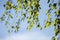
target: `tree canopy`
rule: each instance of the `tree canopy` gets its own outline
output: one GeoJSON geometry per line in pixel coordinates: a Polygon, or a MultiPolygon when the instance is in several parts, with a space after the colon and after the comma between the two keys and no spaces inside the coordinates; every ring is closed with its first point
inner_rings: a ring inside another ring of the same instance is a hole
{"type": "MultiPolygon", "coordinates": [[[[43,5],[43,4],[40,4],[40,0],[16,0],[17,1],[16,4],[13,3],[12,0],[8,0],[8,1],[6,1],[6,3],[3,5],[6,11],[3,13],[3,15],[0,17],[0,21],[5,21],[6,28],[8,29],[8,32],[18,32],[21,26],[20,25],[22,21],[24,21],[26,18],[28,24],[29,24],[29,27],[27,29],[32,30],[33,26],[36,25],[37,28],[39,28],[40,30],[42,30],[42,28],[39,21],[40,21],[39,18],[38,18],[40,15],[39,14],[41,14],[40,11],[41,10],[41,5],[43,5]],[[13,19],[16,18],[17,21],[16,22],[12,22],[14,24],[9,27],[10,23],[9,21],[13,19]],[[15,12],[15,14],[13,14],[13,11],[15,12]],[[11,29],[13,29],[12,31],[11,29]],[[12,11],[12,10],[14,10],[12,11]],[[24,12],[24,11],[26,11],[24,12]],[[12,28],[10,29],[10,28],[12,28]],[[10,29],[10,30],[9,30],[10,29]]],[[[47,4],[48,4],[49,8],[48,10],[47,9],[45,13],[48,16],[48,19],[45,22],[44,28],[47,28],[50,27],[51,25],[54,25],[54,32],[56,37],[60,33],[60,0],[58,0],[58,2],[56,3],[54,2],[54,0],[47,0],[47,4]],[[52,15],[53,13],[55,14],[55,17],[56,17],[55,20],[52,21],[53,18],[52,18],[52,15]]],[[[55,39],[52,39],[55,40],[55,39]]],[[[44,1],[44,0],[43,1],[44,1]]],[[[44,11],[43,11],[44,12],[44,11]]],[[[54,38],[54,37],[53,37],[54,38]]]]}

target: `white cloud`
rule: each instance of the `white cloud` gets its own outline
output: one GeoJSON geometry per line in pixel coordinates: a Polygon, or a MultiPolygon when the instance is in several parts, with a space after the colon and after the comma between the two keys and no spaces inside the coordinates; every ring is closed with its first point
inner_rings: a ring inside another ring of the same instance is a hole
{"type": "Polygon", "coordinates": [[[30,32],[26,33],[20,34],[15,34],[8,36],[2,40],[49,40],[51,39],[47,36],[46,36],[43,34],[36,32],[30,32]]]}

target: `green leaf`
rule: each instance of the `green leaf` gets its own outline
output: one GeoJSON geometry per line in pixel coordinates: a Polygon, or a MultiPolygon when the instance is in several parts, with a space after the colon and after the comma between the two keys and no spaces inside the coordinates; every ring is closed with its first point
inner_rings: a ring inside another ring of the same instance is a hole
{"type": "Polygon", "coordinates": [[[12,26],[12,30],[14,27],[15,26],[12,26]]]}
{"type": "Polygon", "coordinates": [[[48,0],[47,4],[48,3],[51,1],[49,0],[48,0]]]}
{"type": "Polygon", "coordinates": [[[53,36],[51,40],[58,40],[53,36]]]}
{"type": "Polygon", "coordinates": [[[19,27],[17,25],[16,27],[16,31],[19,31],[19,27]]]}
{"type": "Polygon", "coordinates": [[[53,3],[53,6],[52,4],[53,9],[57,9],[56,5],[57,7],[57,3],[53,3]]]}

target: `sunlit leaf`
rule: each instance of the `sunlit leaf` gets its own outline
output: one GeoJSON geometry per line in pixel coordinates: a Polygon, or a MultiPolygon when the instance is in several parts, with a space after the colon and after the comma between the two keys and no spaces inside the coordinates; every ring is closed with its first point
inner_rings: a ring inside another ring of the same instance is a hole
{"type": "Polygon", "coordinates": [[[17,27],[16,25],[16,31],[20,30],[19,29],[18,25],[17,27]]]}
{"type": "Polygon", "coordinates": [[[47,27],[51,26],[51,22],[47,21],[46,20],[45,27],[45,28],[49,28],[47,27]]]}
{"type": "Polygon", "coordinates": [[[51,40],[58,40],[53,36],[51,40]]]}
{"type": "Polygon", "coordinates": [[[58,8],[56,6],[58,5],[55,3],[54,2],[52,6],[54,10],[55,9],[58,8]]]}
{"type": "Polygon", "coordinates": [[[31,22],[31,24],[29,26],[29,30],[32,30],[34,23],[35,22],[31,22]]]}
{"type": "Polygon", "coordinates": [[[1,17],[0,18],[1,21],[4,21],[6,17],[3,13],[3,16],[1,17]]]}
{"type": "Polygon", "coordinates": [[[32,22],[31,21],[31,18],[28,18],[28,23],[32,22]]]}
{"type": "Polygon", "coordinates": [[[60,15],[60,10],[57,9],[56,12],[57,15],[60,15]]]}

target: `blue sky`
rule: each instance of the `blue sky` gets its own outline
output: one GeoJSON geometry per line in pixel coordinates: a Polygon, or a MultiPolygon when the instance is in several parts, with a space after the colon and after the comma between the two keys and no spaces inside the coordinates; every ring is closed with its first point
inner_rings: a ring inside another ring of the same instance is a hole
{"type": "MultiPolygon", "coordinates": [[[[52,26],[47,29],[42,28],[44,29],[42,30],[40,30],[34,27],[31,31],[28,30],[24,27],[28,24],[24,24],[27,22],[25,21],[20,25],[24,26],[20,29],[20,31],[16,33],[12,33],[10,34],[8,33],[6,28],[3,22],[0,21],[0,40],[50,40],[51,38],[54,34],[54,32],[52,31],[54,31],[52,26]]],[[[45,13],[45,12],[48,8],[47,5],[49,4],[45,3],[48,1],[44,0],[45,1],[41,0],[41,4],[44,4],[40,6],[42,7],[42,9],[40,13],[39,20],[40,18],[41,26],[44,26],[44,19],[48,18],[47,17],[45,13]],[[43,11],[44,11],[44,12],[43,13],[43,11]]],[[[0,15],[1,17],[2,13],[4,13],[5,10],[4,9],[3,4],[8,0],[0,0],[0,15]]],[[[54,15],[53,18],[55,18],[54,15]]],[[[15,1],[14,2],[15,4],[15,1]]]]}

